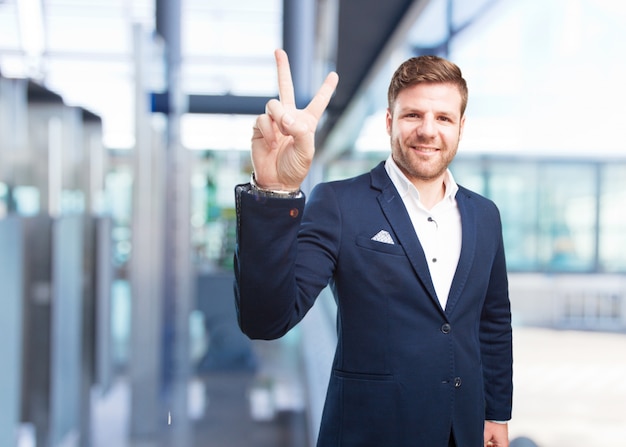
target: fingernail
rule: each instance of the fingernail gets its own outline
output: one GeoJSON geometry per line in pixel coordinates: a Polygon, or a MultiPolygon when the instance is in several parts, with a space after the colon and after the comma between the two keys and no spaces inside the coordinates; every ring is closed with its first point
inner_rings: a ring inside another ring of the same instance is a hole
{"type": "Polygon", "coordinates": [[[283,124],[289,126],[294,123],[294,118],[289,114],[285,114],[283,117],[283,124]]]}

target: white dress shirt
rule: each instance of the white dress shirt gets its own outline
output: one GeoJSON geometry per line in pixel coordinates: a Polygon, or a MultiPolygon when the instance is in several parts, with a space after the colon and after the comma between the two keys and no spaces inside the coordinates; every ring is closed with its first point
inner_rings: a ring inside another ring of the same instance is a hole
{"type": "Polygon", "coordinates": [[[460,255],[462,239],[461,219],[455,196],[459,188],[449,170],[447,170],[444,180],[445,190],[444,198],[429,210],[420,202],[420,193],[399,168],[390,155],[385,164],[386,170],[404,203],[424,251],[432,280],[438,299],[443,309],[445,309],[451,285],[457,266],[460,255]]]}

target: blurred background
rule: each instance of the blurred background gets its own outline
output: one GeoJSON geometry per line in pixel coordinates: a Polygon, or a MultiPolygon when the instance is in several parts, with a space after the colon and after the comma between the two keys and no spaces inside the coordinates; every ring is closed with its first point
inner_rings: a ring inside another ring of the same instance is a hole
{"type": "Polygon", "coordinates": [[[314,445],[335,341],[334,304],[327,289],[299,327],[274,342],[250,342],[237,329],[232,290],[232,258],[234,242],[234,186],[250,179],[249,140],[254,117],[277,92],[273,49],[283,47],[290,55],[298,102],[305,105],[330,69],[339,71],[340,85],[319,128],[316,158],[304,190],[319,182],[366,172],[389,153],[384,120],[387,82],[396,66],[410,55],[439,54],[459,64],[468,82],[470,94],[464,138],[451,168],[458,182],[496,201],[502,214],[514,320],[515,396],[510,432],[517,446],[576,447],[619,445],[626,436],[626,153],[623,133],[626,116],[626,5],[612,0],[385,0],[0,0],[0,362],[0,445],[24,447],[117,446],[307,447],[314,445]]]}

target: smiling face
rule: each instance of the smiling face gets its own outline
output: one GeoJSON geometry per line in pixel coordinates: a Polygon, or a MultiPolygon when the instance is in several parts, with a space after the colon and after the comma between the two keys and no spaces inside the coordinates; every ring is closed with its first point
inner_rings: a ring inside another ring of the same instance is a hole
{"type": "Polygon", "coordinates": [[[400,91],[386,114],[386,123],[387,131],[390,136],[392,157],[398,166],[412,183],[416,186],[443,180],[444,173],[456,154],[463,129],[465,117],[462,113],[462,98],[458,88],[454,84],[426,82],[406,87],[400,91]]]}

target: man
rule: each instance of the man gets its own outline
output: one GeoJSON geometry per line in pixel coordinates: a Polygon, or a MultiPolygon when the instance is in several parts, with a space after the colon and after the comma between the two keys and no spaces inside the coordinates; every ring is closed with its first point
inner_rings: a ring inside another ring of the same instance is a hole
{"type": "Polygon", "coordinates": [[[240,329],[251,338],[272,339],[281,337],[302,319],[324,287],[330,284],[338,306],[338,340],[318,440],[319,447],[447,447],[508,446],[507,422],[512,414],[512,335],[508,285],[499,213],[494,203],[456,184],[448,167],[455,155],[464,128],[467,87],[458,67],[445,59],[430,56],[410,59],[400,66],[390,82],[386,125],[391,144],[391,156],[368,173],[349,180],[317,184],[307,201],[299,190],[314,156],[314,131],[339,79],[331,72],[306,109],[296,109],[287,55],[279,49],[276,53],[280,100],[271,100],[254,126],[251,152],[254,171],[251,183],[236,187],[238,227],[235,261],[235,291],[240,329]]]}

